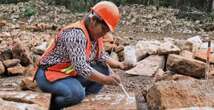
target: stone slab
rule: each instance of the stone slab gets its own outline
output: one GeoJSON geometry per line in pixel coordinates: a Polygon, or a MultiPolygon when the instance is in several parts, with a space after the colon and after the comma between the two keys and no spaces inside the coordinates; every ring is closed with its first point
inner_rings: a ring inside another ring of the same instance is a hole
{"type": "Polygon", "coordinates": [[[84,99],[81,104],[76,105],[71,107],[66,108],[65,110],[137,110],[136,102],[135,97],[133,93],[129,93],[131,97],[129,100],[124,93],[113,93],[115,94],[109,93],[99,93],[101,94],[91,95],[89,96],[84,99]]]}
{"type": "Polygon", "coordinates": [[[153,55],[152,55],[137,63],[136,67],[133,68],[125,72],[128,74],[133,75],[138,75],[149,76],[153,76],[158,70],[158,69],[163,67],[164,61],[165,61],[163,56],[153,55]]]}

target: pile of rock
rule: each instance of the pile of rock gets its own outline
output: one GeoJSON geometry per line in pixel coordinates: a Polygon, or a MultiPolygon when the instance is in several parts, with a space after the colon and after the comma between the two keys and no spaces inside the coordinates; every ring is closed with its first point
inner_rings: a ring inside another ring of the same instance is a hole
{"type": "MultiPolygon", "coordinates": [[[[210,67],[209,74],[204,73],[207,71],[207,66],[206,62],[207,54],[208,43],[203,41],[200,36],[195,36],[186,40],[178,40],[166,38],[162,41],[140,41],[134,46],[136,49],[136,54],[138,62],[135,67],[125,72],[131,75],[138,75],[152,77],[156,83],[152,87],[148,89],[146,97],[149,109],[153,110],[178,109],[183,109],[185,110],[193,108],[194,109],[207,109],[214,106],[214,100],[212,99],[213,93],[211,92],[213,88],[213,84],[214,80],[212,80],[213,76],[213,55],[214,54],[210,53],[210,63],[211,61],[210,67]],[[210,80],[204,80],[206,74],[210,80]]],[[[211,47],[213,48],[213,42],[211,47]]]]}
{"type": "Polygon", "coordinates": [[[21,46],[22,45],[18,43],[14,43],[14,46],[11,48],[6,48],[2,49],[0,56],[1,62],[0,60],[1,69],[0,67],[0,72],[1,74],[10,75],[16,75],[20,74],[24,75],[28,66],[33,63],[32,62],[29,56],[26,51],[26,49],[25,49],[21,46]]]}
{"type": "MultiPolygon", "coordinates": [[[[142,32],[154,32],[161,33],[165,32],[172,33],[192,33],[208,31],[212,31],[212,29],[207,29],[205,28],[207,23],[202,23],[206,21],[203,19],[200,20],[200,19],[193,21],[184,19],[180,19],[175,16],[181,11],[177,9],[164,8],[160,8],[157,12],[156,7],[152,6],[147,7],[143,5],[135,4],[136,5],[131,5],[121,6],[120,9],[122,14],[122,18],[121,23],[122,24],[126,26],[131,26],[137,30],[139,30],[142,32]]],[[[211,22],[207,24],[209,24],[212,25],[208,27],[213,27],[213,23],[211,22]]]]}
{"type": "Polygon", "coordinates": [[[27,51],[22,45],[22,44],[16,42],[10,49],[10,47],[1,49],[0,58],[0,75],[5,77],[18,76],[16,75],[23,76],[23,78],[19,79],[17,79],[19,84],[20,84],[20,89],[18,86],[18,88],[14,85],[15,87],[12,86],[11,89],[13,88],[17,89],[28,90],[38,90],[37,85],[32,81],[34,73],[34,68],[32,64],[33,63],[30,57],[30,55],[27,51]]]}
{"type": "MultiPolygon", "coordinates": [[[[204,78],[205,68],[207,46],[207,42],[202,42],[201,38],[200,41],[201,42],[197,42],[190,39],[193,39],[200,38],[199,36],[194,36],[196,37],[190,38],[187,40],[177,40],[169,38],[166,38],[162,41],[153,40],[147,41],[137,41],[139,42],[135,45],[134,45],[136,52],[135,54],[138,62],[137,63],[136,67],[132,69],[127,71],[128,74],[136,74],[150,76],[155,76],[155,73],[160,69],[162,69],[162,71],[171,71],[171,73],[176,73],[193,77],[198,78],[204,78]],[[148,74],[147,72],[152,72],[148,74]]],[[[213,60],[213,56],[210,52],[211,59],[210,61],[212,64],[213,60]]],[[[122,60],[123,58],[118,57],[122,60]]],[[[124,52],[123,50],[121,53],[124,52]]]]}
{"type": "Polygon", "coordinates": [[[30,0],[26,2],[20,2],[16,4],[0,4],[0,8],[1,12],[0,14],[0,18],[6,18],[6,20],[9,20],[15,23],[18,21],[22,21],[21,19],[25,18],[25,16],[28,20],[24,22],[33,23],[49,22],[50,25],[52,23],[57,24],[61,24],[61,25],[69,22],[73,22],[77,20],[81,15],[81,17],[84,15],[77,13],[75,14],[70,11],[63,6],[60,7],[52,6],[42,0],[32,1],[34,0],[30,0]],[[35,14],[32,14],[32,16],[28,17],[25,15],[27,10],[34,11],[35,14]],[[47,14],[48,12],[48,16],[47,14]]]}

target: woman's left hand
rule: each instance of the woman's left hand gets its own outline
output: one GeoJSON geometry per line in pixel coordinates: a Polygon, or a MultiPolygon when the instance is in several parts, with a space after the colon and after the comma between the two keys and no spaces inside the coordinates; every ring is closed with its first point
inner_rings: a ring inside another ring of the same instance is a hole
{"type": "Polygon", "coordinates": [[[133,67],[134,66],[131,66],[123,62],[120,62],[119,67],[121,70],[127,70],[133,67]]]}

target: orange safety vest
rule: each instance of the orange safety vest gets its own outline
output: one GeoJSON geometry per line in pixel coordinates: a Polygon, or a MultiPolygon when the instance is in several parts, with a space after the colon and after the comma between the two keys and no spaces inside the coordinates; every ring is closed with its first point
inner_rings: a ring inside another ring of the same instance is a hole
{"type": "MultiPolygon", "coordinates": [[[[71,77],[77,76],[77,73],[74,68],[72,71],[66,72],[62,70],[64,70],[70,66],[72,65],[69,59],[68,59],[67,63],[62,63],[56,64],[47,68],[45,71],[45,75],[47,80],[51,82],[68,77],[70,76],[71,77]]],[[[54,50],[54,49],[56,45],[56,41],[61,37],[60,34],[61,33],[65,30],[68,29],[76,28],[77,29],[81,29],[83,31],[86,38],[86,42],[87,42],[85,51],[86,53],[86,58],[88,61],[91,53],[91,41],[88,32],[86,28],[83,20],[72,24],[70,24],[61,29],[57,34],[55,40],[51,45],[45,52],[42,56],[41,59],[47,57],[52,50],[54,50]]],[[[97,42],[98,42],[97,49],[96,58],[99,58],[102,50],[103,50],[103,37],[99,38],[97,42]]],[[[38,66],[34,69],[38,70],[38,66]]]]}

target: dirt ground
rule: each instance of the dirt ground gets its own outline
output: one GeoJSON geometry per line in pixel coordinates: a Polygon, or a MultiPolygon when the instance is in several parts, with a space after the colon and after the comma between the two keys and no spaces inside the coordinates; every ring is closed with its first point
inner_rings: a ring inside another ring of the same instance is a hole
{"type": "MultiPolygon", "coordinates": [[[[146,110],[147,108],[145,104],[145,99],[144,97],[146,94],[147,89],[152,86],[153,82],[151,77],[139,76],[134,76],[126,74],[125,71],[116,69],[113,70],[113,71],[118,74],[120,75],[122,82],[122,83],[127,91],[127,92],[132,93],[134,93],[136,97],[137,106],[139,110],[146,110]]],[[[123,93],[122,89],[118,86],[105,86],[102,90],[101,92],[112,93],[123,93]]]]}
{"type": "MultiPolygon", "coordinates": [[[[189,33],[191,34],[185,33],[174,33],[166,32],[162,33],[156,32],[147,32],[143,31],[144,25],[138,24],[134,24],[132,25],[119,25],[119,26],[114,34],[116,37],[121,39],[121,44],[124,45],[135,44],[137,41],[142,40],[149,40],[153,39],[160,40],[166,37],[169,37],[179,39],[186,39],[195,35],[204,35],[204,33],[189,33]]],[[[145,110],[147,109],[146,104],[144,97],[146,95],[146,91],[152,86],[154,82],[151,77],[139,76],[134,76],[126,74],[123,70],[114,69],[113,71],[121,76],[122,82],[128,92],[132,92],[135,93],[137,101],[137,105],[139,110],[145,110]]],[[[9,90],[13,91],[14,90],[18,90],[19,92],[20,88],[19,85],[21,81],[25,76],[14,76],[10,77],[4,76],[0,76],[0,90],[9,90]]],[[[102,90],[101,92],[112,93],[123,93],[123,92],[120,87],[112,86],[105,86],[102,90]]],[[[28,40],[32,40],[31,37],[32,37],[31,33],[38,35],[38,33],[50,33],[52,34],[56,32],[52,31],[48,31],[46,32],[30,32],[28,40]]],[[[41,41],[47,41],[48,39],[49,38],[44,38],[41,40],[40,38],[36,39],[35,37],[37,43],[41,41]]],[[[66,17],[62,19],[71,20],[70,17],[72,17],[68,14],[66,14],[66,17]],[[66,19],[67,16],[69,19],[66,19]]],[[[208,36],[213,37],[213,32],[209,32],[211,33],[206,33],[208,36]]],[[[82,17],[82,15],[78,18],[78,19],[82,17]]],[[[64,20],[60,20],[58,21],[62,21],[64,20]]],[[[19,30],[17,31],[21,31],[23,30],[19,30]]],[[[25,30],[26,32],[29,30],[25,30]]],[[[53,21],[48,21],[51,22],[53,21]]],[[[40,37],[42,36],[37,36],[40,37]]],[[[2,38],[5,39],[7,38],[2,38]]]]}
{"type": "MultiPolygon", "coordinates": [[[[141,76],[135,76],[126,74],[125,71],[117,69],[113,69],[113,71],[121,76],[122,82],[125,87],[126,90],[131,93],[131,92],[135,94],[137,103],[138,110],[147,110],[146,100],[145,99],[146,91],[152,86],[154,82],[151,77],[141,76]]],[[[184,34],[180,33],[174,34],[170,34],[164,33],[166,34],[156,33],[148,33],[137,31],[139,32],[134,32],[140,27],[136,28],[131,28],[129,27],[128,31],[132,31],[131,33],[126,31],[128,29],[125,27],[120,27],[119,29],[120,31],[114,34],[117,36],[120,36],[123,40],[123,42],[122,43],[126,45],[129,44],[133,44],[140,40],[149,40],[153,39],[160,40],[166,37],[169,37],[181,39],[186,39],[195,35],[196,34],[184,34]]],[[[25,76],[15,76],[9,77],[5,76],[1,76],[0,79],[0,90],[8,90],[15,91],[13,90],[19,91],[20,89],[19,85],[21,81],[25,76]]],[[[110,93],[123,93],[122,89],[120,87],[112,86],[104,86],[104,87],[101,92],[110,93]]]]}

